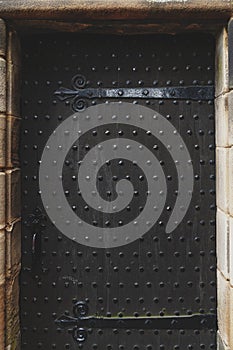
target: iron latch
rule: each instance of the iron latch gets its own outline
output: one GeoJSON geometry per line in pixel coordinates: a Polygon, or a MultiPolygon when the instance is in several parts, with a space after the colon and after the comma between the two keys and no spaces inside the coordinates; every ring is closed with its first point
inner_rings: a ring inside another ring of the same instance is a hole
{"type": "Polygon", "coordinates": [[[38,275],[41,265],[41,241],[43,232],[46,226],[45,224],[46,220],[46,216],[43,214],[41,209],[37,207],[34,210],[27,218],[25,221],[25,225],[29,228],[30,228],[31,234],[31,242],[32,266],[32,270],[35,274],[36,277],[38,275]]]}

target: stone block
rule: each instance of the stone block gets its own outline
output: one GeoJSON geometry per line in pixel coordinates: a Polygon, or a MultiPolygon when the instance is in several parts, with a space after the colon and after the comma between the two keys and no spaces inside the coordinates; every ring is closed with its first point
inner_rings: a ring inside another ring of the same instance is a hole
{"type": "Polygon", "coordinates": [[[20,116],[20,69],[18,65],[12,64],[8,62],[7,67],[7,114],[9,115],[20,116]]]}
{"type": "Polygon", "coordinates": [[[228,36],[227,32],[225,28],[223,28],[217,38],[216,49],[216,60],[215,67],[216,71],[215,76],[215,92],[216,96],[218,96],[227,91],[228,91],[229,84],[229,80],[228,59],[228,36]]]}
{"type": "Polygon", "coordinates": [[[8,36],[7,41],[8,39],[7,57],[7,61],[12,64],[19,66],[21,65],[21,50],[19,37],[16,31],[12,28],[11,27],[8,33],[8,36]]]}
{"type": "Polygon", "coordinates": [[[5,230],[1,229],[0,232],[0,284],[3,284],[5,281],[5,260],[6,256],[5,241],[5,230]]]}
{"type": "Polygon", "coordinates": [[[6,111],[6,62],[4,58],[0,57],[0,113],[5,113],[6,111]]]}
{"type": "Polygon", "coordinates": [[[226,143],[230,146],[232,146],[233,144],[233,91],[230,91],[227,95],[227,106],[228,110],[226,114],[227,119],[227,125],[228,143],[226,143]]]}
{"type": "Polygon", "coordinates": [[[233,287],[233,217],[230,216],[229,219],[229,277],[231,286],[233,287]]]}
{"type": "Polygon", "coordinates": [[[4,228],[6,223],[6,202],[5,198],[6,192],[6,185],[5,180],[6,182],[6,177],[4,172],[0,172],[0,229],[4,228]]]}
{"type": "Polygon", "coordinates": [[[229,278],[229,219],[229,215],[225,213],[218,209],[217,212],[217,242],[216,240],[217,248],[217,264],[218,268],[226,278],[229,278]]]}
{"type": "Polygon", "coordinates": [[[21,193],[20,186],[21,188],[20,177],[20,169],[16,168],[15,169],[9,170],[6,171],[6,220],[9,224],[13,221],[19,218],[21,213],[21,205],[20,201],[21,193]]]}
{"type": "Polygon", "coordinates": [[[13,349],[12,344],[15,344],[20,330],[19,319],[19,277],[17,274],[14,278],[7,280],[6,285],[6,314],[5,318],[6,322],[6,346],[12,345],[11,346],[12,350],[13,349]]]}
{"type": "MultiPolygon", "coordinates": [[[[229,180],[228,178],[229,183],[228,200],[228,209],[231,216],[233,216],[233,147],[230,147],[228,153],[229,151],[229,157],[228,172],[229,176],[228,174],[229,180]]],[[[227,195],[226,193],[225,195],[227,195]]]]}
{"type": "Polygon", "coordinates": [[[225,278],[218,270],[217,272],[217,286],[218,306],[217,310],[218,318],[218,328],[221,335],[223,341],[227,344],[229,344],[230,328],[230,283],[225,278]]]}
{"type": "Polygon", "coordinates": [[[20,54],[20,42],[17,33],[12,29],[9,30],[8,37],[7,63],[7,114],[20,117],[20,59],[21,55],[20,54]]]}
{"type": "Polygon", "coordinates": [[[217,206],[223,211],[227,213],[229,208],[229,149],[225,148],[217,147],[216,152],[216,186],[217,190],[216,195],[217,206]]]}
{"type": "Polygon", "coordinates": [[[233,145],[233,91],[231,91],[223,95],[220,96],[215,99],[215,103],[216,135],[216,145],[219,147],[228,147],[233,145]]]}
{"type": "Polygon", "coordinates": [[[12,115],[18,117],[20,116],[20,44],[19,39],[17,34],[14,30],[10,29],[8,36],[7,64],[7,114],[12,115]]]}
{"type": "Polygon", "coordinates": [[[230,336],[229,343],[228,343],[231,350],[233,347],[233,326],[232,328],[233,322],[233,288],[231,285],[230,292],[230,322],[229,326],[230,332],[230,336]]]}
{"type": "Polygon", "coordinates": [[[5,23],[1,18],[0,20],[0,56],[4,56],[5,58],[6,54],[6,27],[5,23]]]}
{"type": "Polygon", "coordinates": [[[0,349],[4,349],[5,341],[5,284],[0,284],[0,311],[1,309],[0,316],[0,349]]]}
{"type": "Polygon", "coordinates": [[[228,99],[225,94],[224,96],[220,96],[215,99],[215,110],[216,130],[216,146],[220,147],[224,147],[228,146],[229,141],[228,140],[229,135],[228,134],[228,124],[229,120],[228,105],[228,99]]]}
{"type": "Polygon", "coordinates": [[[6,164],[7,168],[11,168],[19,165],[19,147],[20,127],[20,119],[15,117],[9,116],[7,116],[7,139],[6,164]]]}
{"type": "Polygon", "coordinates": [[[6,229],[6,236],[5,234],[6,240],[6,266],[5,268],[6,278],[10,278],[13,274],[14,275],[20,271],[21,263],[21,222],[19,221],[12,224],[13,225],[8,225],[6,229]]]}
{"type": "Polygon", "coordinates": [[[2,114],[0,114],[0,168],[2,169],[5,167],[6,163],[6,116],[2,114]]]}

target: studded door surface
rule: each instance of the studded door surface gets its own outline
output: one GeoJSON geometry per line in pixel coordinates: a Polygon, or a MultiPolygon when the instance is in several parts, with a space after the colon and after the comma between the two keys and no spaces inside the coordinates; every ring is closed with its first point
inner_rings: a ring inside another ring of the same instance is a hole
{"type": "Polygon", "coordinates": [[[214,74],[214,39],[208,35],[146,36],[72,35],[45,34],[24,38],[23,60],[21,160],[22,168],[22,221],[21,324],[23,349],[79,349],[122,350],[139,349],[184,350],[215,349],[216,317],[215,223],[215,164],[213,86],[214,74]]]}

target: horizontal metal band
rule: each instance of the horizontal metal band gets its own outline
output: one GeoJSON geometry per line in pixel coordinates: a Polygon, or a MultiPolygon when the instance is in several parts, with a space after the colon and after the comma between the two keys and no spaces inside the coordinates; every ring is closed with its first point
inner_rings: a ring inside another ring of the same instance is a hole
{"type": "Polygon", "coordinates": [[[74,326],[88,328],[101,328],[138,329],[217,329],[217,324],[216,315],[212,314],[197,314],[193,315],[176,316],[152,317],[137,317],[132,318],[128,317],[117,318],[99,317],[90,316],[80,317],[77,318],[65,315],[63,315],[55,321],[58,325],[65,327],[74,326]]]}
{"type": "Polygon", "coordinates": [[[178,87],[142,88],[91,88],[69,89],[62,87],[57,90],[54,94],[62,101],[69,99],[84,98],[84,99],[103,98],[118,98],[125,99],[129,98],[142,99],[169,99],[200,100],[210,100],[214,99],[214,86],[181,86],[183,87],[178,87]]]}

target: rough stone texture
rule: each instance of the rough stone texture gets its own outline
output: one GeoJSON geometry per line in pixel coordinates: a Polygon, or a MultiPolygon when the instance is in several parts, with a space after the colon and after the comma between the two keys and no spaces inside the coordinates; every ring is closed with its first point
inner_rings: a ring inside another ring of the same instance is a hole
{"type": "Polygon", "coordinates": [[[228,108],[227,115],[228,121],[227,125],[228,135],[228,145],[231,146],[233,145],[233,91],[231,91],[227,94],[228,104],[228,108]]]}
{"type": "Polygon", "coordinates": [[[8,42],[7,57],[7,61],[12,64],[14,64],[20,66],[20,53],[21,55],[20,41],[17,32],[12,28],[10,28],[8,35],[8,42]]]}
{"type": "Polygon", "coordinates": [[[0,284],[0,311],[1,309],[0,316],[0,349],[4,349],[5,339],[5,284],[0,284]]]}
{"type": "Polygon", "coordinates": [[[228,208],[229,206],[229,212],[232,217],[233,215],[233,147],[231,147],[228,152],[229,152],[229,185],[229,203],[228,208]]]}
{"type": "Polygon", "coordinates": [[[223,18],[228,19],[232,12],[231,0],[210,0],[206,1],[198,0],[178,0],[174,1],[168,0],[118,0],[119,1],[110,0],[106,1],[102,0],[95,1],[81,0],[68,0],[64,1],[60,0],[12,0],[10,1],[2,1],[0,9],[0,16],[3,18],[47,18],[60,19],[64,18],[75,19],[79,18],[98,19],[120,19],[124,18],[129,19],[143,19],[171,17],[184,18],[193,17],[200,18],[223,18]]]}
{"type": "Polygon", "coordinates": [[[20,195],[21,197],[20,188],[20,169],[16,168],[15,169],[9,170],[6,171],[6,200],[7,204],[6,213],[6,219],[7,223],[10,223],[15,220],[19,218],[20,216],[21,209],[20,208],[20,195]]]}
{"type": "Polygon", "coordinates": [[[21,223],[22,222],[18,221],[6,227],[6,264],[5,268],[6,278],[11,278],[9,277],[16,274],[20,271],[21,263],[21,223]]]}
{"type": "Polygon", "coordinates": [[[217,210],[217,265],[219,269],[225,277],[225,278],[229,278],[229,217],[230,216],[218,209],[217,210]]]}
{"type": "Polygon", "coordinates": [[[11,29],[9,32],[8,39],[7,62],[7,115],[20,116],[20,45],[17,33],[11,29]]]}
{"type": "Polygon", "coordinates": [[[6,63],[5,59],[0,57],[0,113],[2,112],[6,112],[6,63]]]}
{"type": "Polygon", "coordinates": [[[229,150],[230,149],[217,147],[216,152],[216,177],[217,175],[216,182],[217,191],[216,194],[217,205],[223,212],[228,212],[229,200],[229,171],[228,167],[229,157],[229,150]]]}
{"type": "MultiPolygon", "coordinates": [[[[229,217],[229,277],[231,286],[233,287],[233,218],[231,217],[229,217]]],[[[233,332],[233,329],[232,330],[233,332]]]]}
{"type": "MultiPolygon", "coordinates": [[[[5,181],[5,173],[0,172],[0,233],[0,349],[4,349],[5,345],[5,255],[5,229],[4,231],[5,223],[5,190],[6,186],[5,181]]],[[[4,58],[6,54],[6,29],[4,21],[0,19],[0,80],[0,112],[5,112],[6,108],[6,63],[4,58]]],[[[1,169],[5,167],[6,133],[6,120],[5,115],[0,114],[0,167],[1,169]]]]}
{"type": "Polygon", "coordinates": [[[6,28],[5,23],[1,18],[0,20],[0,56],[1,56],[5,57],[6,53],[6,28]]]}
{"type": "Polygon", "coordinates": [[[5,350],[21,350],[21,335],[19,331],[18,335],[15,335],[15,338],[13,342],[9,345],[5,347],[5,350]]]}
{"type": "Polygon", "coordinates": [[[215,109],[216,131],[216,146],[221,147],[228,147],[233,145],[233,112],[232,114],[233,108],[233,91],[229,91],[231,92],[225,93],[226,94],[220,96],[215,99],[215,109]]]}
{"type": "Polygon", "coordinates": [[[4,228],[5,226],[6,221],[5,204],[5,199],[6,187],[5,180],[6,178],[5,173],[1,172],[0,173],[0,204],[1,202],[0,209],[0,229],[4,228]]]}
{"type": "Polygon", "coordinates": [[[1,229],[3,230],[0,230],[0,285],[4,283],[5,281],[5,230],[1,229]]]}
{"type": "Polygon", "coordinates": [[[226,29],[224,28],[218,36],[217,38],[216,51],[216,62],[215,67],[216,65],[215,84],[215,92],[216,96],[218,96],[227,91],[228,91],[229,82],[228,63],[228,38],[226,29]]]}
{"type": "Polygon", "coordinates": [[[230,334],[230,285],[229,283],[219,271],[217,271],[217,287],[218,303],[218,307],[217,311],[218,315],[218,327],[223,341],[227,344],[229,344],[230,334]]]}
{"type": "Polygon", "coordinates": [[[232,325],[233,323],[233,287],[231,287],[230,290],[230,325],[229,323],[230,334],[229,345],[230,349],[233,349],[233,329],[232,325]]]}
{"type": "Polygon", "coordinates": [[[218,330],[217,335],[217,350],[230,350],[230,349],[223,341],[219,332],[218,330]]]}
{"type": "Polygon", "coordinates": [[[16,117],[8,116],[7,117],[7,147],[6,160],[6,164],[7,168],[11,168],[19,165],[19,144],[20,124],[20,119],[16,117]]]}
{"type": "Polygon", "coordinates": [[[0,168],[2,169],[5,167],[6,163],[6,116],[0,114],[0,168]]]}
{"type": "MultiPolygon", "coordinates": [[[[18,38],[14,30],[8,27],[8,37],[6,58],[7,62],[5,76],[5,80],[7,77],[7,83],[3,88],[5,93],[7,92],[7,97],[4,108],[4,112],[6,112],[5,123],[5,138],[3,135],[2,139],[6,145],[5,158],[5,165],[8,170],[5,170],[6,186],[6,196],[4,196],[4,204],[6,200],[6,213],[4,213],[6,223],[4,248],[6,253],[4,259],[4,276],[6,280],[5,303],[5,338],[4,348],[12,350],[20,349],[19,305],[19,279],[21,252],[21,241],[20,208],[20,170],[14,167],[19,166],[19,133],[20,119],[18,118],[20,114],[20,80],[19,73],[20,69],[19,60],[20,54],[18,38]]],[[[0,89],[0,110],[3,109],[1,102],[1,86],[0,89]]],[[[1,250],[1,235],[0,237],[0,252],[1,250]]],[[[1,60],[0,62],[0,74],[1,72],[1,60]]],[[[0,77],[3,81],[3,73],[0,77]]],[[[1,270],[1,258],[0,260],[0,272],[1,270]]],[[[0,119],[0,129],[1,127],[1,117],[0,119]]],[[[1,141],[1,133],[0,135],[0,143],[1,141]]]]}
{"type": "Polygon", "coordinates": [[[7,114],[9,115],[20,116],[20,79],[19,75],[20,71],[19,66],[9,63],[7,65],[7,114]]]}
{"type": "Polygon", "coordinates": [[[17,275],[6,281],[6,319],[5,317],[6,323],[6,346],[7,346],[11,345],[10,349],[16,349],[16,340],[18,339],[18,335],[20,330],[19,319],[19,278],[18,273],[17,275]]]}
{"type": "Polygon", "coordinates": [[[216,146],[223,147],[229,146],[228,145],[228,140],[229,136],[228,129],[229,122],[228,103],[228,99],[226,95],[222,95],[224,96],[220,96],[215,99],[215,111],[216,131],[216,146]]]}

